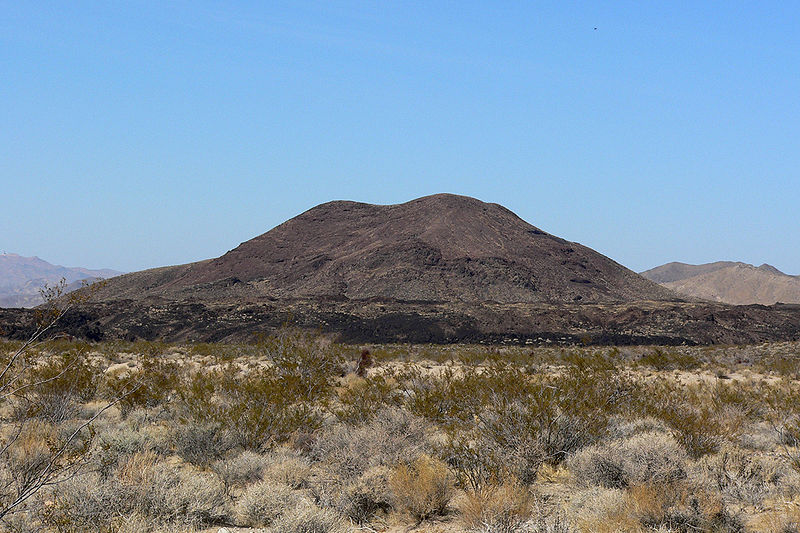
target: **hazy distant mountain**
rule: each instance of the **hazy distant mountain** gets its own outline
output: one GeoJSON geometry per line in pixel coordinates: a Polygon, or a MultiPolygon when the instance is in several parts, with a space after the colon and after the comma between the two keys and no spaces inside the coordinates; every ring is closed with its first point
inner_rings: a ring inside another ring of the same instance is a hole
{"type": "Polygon", "coordinates": [[[95,270],[78,267],[71,268],[49,263],[37,257],[25,257],[11,253],[2,253],[0,257],[0,307],[32,307],[42,303],[40,291],[46,284],[52,286],[64,279],[68,285],[66,290],[73,290],[81,287],[83,280],[87,282],[116,276],[122,273],[108,268],[95,270]]]}
{"type": "Polygon", "coordinates": [[[787,275],[767,263],[757,267],[746,263],[722,261],[699,265],[692,265],[681,263],[669,263],[641,273],[641,275],[681,294],[688,296],[738,305],[756,304],[771,305],[777,302],[788,303],[800,303],[800,276],[787,275]]]}

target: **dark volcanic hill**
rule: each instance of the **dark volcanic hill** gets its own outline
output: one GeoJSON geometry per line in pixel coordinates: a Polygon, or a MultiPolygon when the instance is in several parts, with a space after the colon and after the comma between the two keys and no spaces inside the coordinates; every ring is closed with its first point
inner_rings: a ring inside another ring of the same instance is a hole
{"type": "Polygon", "coordinates": [[[585,246],[558,238],[529,224],[504,207],[461,196],[439,194],[396,205],[374,205],[345,201],[329,202],[313,208],[217,258],[193,264],[134,273],[111,280],[95,297],[96,302],[124,298],[139,300],[148,296],[176,301],[252,302],[289,299],[416,301],[435,302],[562,303],[602,303],[676,299],[676,295],[585,246]]]}
{"type": "MultiPolygon", "coordinates": [[[[332,333],[349,342],[434,342],[646,344],[741,343],[800,339],[800,305],[740,306],[683,298],[586,247],[549,234],[529,224],[501,206],[461,196],[439,194],[396,205],[373,205],[344,201],[322,204],[235,248],[219,258],[122,275],[91,289],[91,300],[71,310],[60,322],[59,330],[93,340],[121,338],[178,341],[253,340],[253,334],[268,333],[286,324],[332,333]]],[[[0,328],[9,338],[27,338],[35,328],[35,314],[24,309],[0,309],[0,328]]]]}

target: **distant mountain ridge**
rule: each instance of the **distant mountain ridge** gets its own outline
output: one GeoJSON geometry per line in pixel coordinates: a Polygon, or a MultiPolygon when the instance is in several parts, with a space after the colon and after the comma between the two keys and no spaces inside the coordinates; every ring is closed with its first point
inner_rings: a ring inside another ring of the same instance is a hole
{"type": "Polygon", "coordinates": [[[771,305],[778,302],[795,304],[800,303],[800,276],[787,275],[768,263],[757,266],[740,262],[721,261],[712,263],[697,265],[673,262],[642,272],[641,275],[685,296],[738,305],[758,304],[771,305]]]}
{"type": "Polygon", "coordinates": [[[52,264],[37,257],[26,257],[11,253],[1,253],[0,258],[0,307],[33,307],[43,302],[39,290],[46,285],[56,285],[62,278],[67,282],[67,290],[75,290],[82,286],[82,281],[91,281],[110,278],[123,273],[109,269],[91,269],[80,267],[66,267],[52,264]]]}

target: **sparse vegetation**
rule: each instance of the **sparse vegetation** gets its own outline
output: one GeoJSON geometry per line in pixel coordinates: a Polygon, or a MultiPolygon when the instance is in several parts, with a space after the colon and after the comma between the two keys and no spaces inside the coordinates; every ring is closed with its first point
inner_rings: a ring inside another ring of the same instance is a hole
{"type": "MultiPolygon", "coordinates": [[[[247,345],[92,344],[66,340],[47,342],[26,353],[26,372],[19,383],[36,385],[2,408],[2,434],[7,440],[24,419],[25,431],[2,458],[0,480],[12,490],[68,440],[64,455],[81,465],[32,495],[1,523],[0,530],[21,531],[33,528],[52,532],[161,530],[178,533],[223,526],[297,532],[365,530],[386,531],[395,526],[482,532],[671,531],[792,531],[798,522],[800,494],[800,387],[785,366],[768,357],[768,347],[573,349],[550,347],[368,346],[373,364],[357,373],[363,348],[349,348],[294,330],[247,345]],[[108,401],[125,393],[134,382],[140,387],[107,410],[108,401]],[[92,429],[68,438],[91,418],[92,429]]],[[[779,354],[800,354],[800,345],[781,344],[779,354]]],[[[20,348],[19,343],[3,342],[6,358],[20,348]]]]}

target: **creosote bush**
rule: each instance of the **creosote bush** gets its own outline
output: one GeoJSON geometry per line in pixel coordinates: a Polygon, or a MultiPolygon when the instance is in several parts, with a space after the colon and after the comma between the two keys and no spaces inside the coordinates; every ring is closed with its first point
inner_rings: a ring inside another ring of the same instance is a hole
{"type": "Polygon", "coordinates": [[[297,333],[293,335],[285,334],[264,341],[263,348],[272,360],[272,366],[244,371],[232,363],[216,371],[197,371],[179,390],[185,420],[193,424],[201,424],[230,434],[236,444],[246,449],[265,450],[275,443],[285,442],[298,430],[309,432],[321,426],[323,412],[333,395],[334,378],[338,375],[341,362],[340,349],[334,345],[324,345],[307,336],[297,333]]]}

